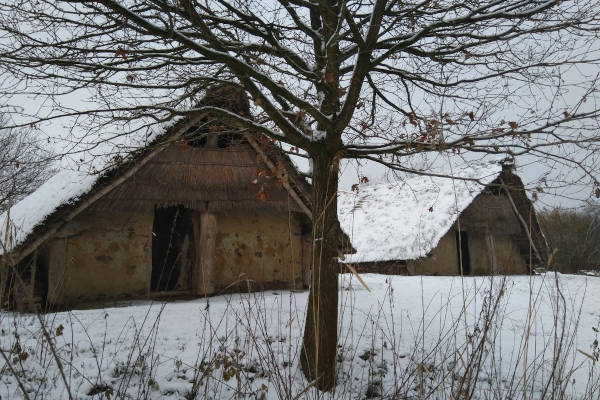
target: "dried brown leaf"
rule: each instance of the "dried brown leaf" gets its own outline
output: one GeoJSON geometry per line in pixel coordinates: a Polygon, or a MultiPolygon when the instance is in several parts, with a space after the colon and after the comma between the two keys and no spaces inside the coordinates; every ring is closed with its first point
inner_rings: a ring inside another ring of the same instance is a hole
{"type": "Polygon", "coordinates": [[[125,61],[127,58],[126,51],[121,47],[119,46],[115,52],[115,57],[122,57],[125,61]]]}

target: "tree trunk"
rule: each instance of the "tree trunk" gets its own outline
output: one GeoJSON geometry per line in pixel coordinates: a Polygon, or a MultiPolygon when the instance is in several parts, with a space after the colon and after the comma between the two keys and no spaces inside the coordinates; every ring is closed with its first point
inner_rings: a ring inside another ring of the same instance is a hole
{"type": "Polygon", "coordinates": [[[321,154],[312,157],[313,163],[313,245],[311,281],[301,357],[301,368],[308,381],[315,381],[315,387],[323,391],[328,391],[333,389],[336,383],[337,321],[338,317],[338,274],[339,270],[338,255],[339,224],[337,214],[338,161],[328,154],[321,154]]]}

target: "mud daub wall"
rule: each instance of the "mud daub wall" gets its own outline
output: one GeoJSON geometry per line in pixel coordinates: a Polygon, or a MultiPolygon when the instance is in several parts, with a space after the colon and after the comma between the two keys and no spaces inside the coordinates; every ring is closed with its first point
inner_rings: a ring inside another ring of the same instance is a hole
{"type": "MultiPolygon", "coordinates": [[[[218,234],[216,240],[216,273],[217,291],[228,290],[227,286],[234,284],[244,288],[248,287],[252,290],[267,288],[285,287],[302,288],[304,284],[302,280],[304,269],[302,261],[303,257],[302,236],[299,222],[293,218],[289,220],[284,214],[275,214],[264,212],[254,212],[250,214],[238,211],[230,214],[217,216],[218,224],[218,234]]],[[[306,254],[307,261],[310,255],[306,254]]]]}
{"type": "Polygon", "coordinates": [[[458,275],[457,248],[454,230],[452,230],[443,236],[438,244],[428,256],[415,260],[407,260],[407,270],[410,275],[458,275]]]}
{"type": "Polygon", "coordinates": [[[49,304],[66,305],[74,304],[85,301],[145,296],[148,292],[151,263],[152,214],[142,212],[134,214],[116,209],[111,213],[99,213],[89,212],[71,221],[49,244],[50,260],[48,268],[49,282],[47,300],[49,304]]]}
{"type": "MultiPolygon", "coordinates": [[[[507,197],[501,194],[484,193],[479,195],[461,215],[459,219],[442,238],[439,243],[428,256],[420,259],[407,261],[407,269],[410,274],[439,275],[459,275],[459,250],[457,231],[467,233],[460,238],[466,242],[464,247],[468,254],[464,254],[463,259],[468,257],[468,271],[463,270],[465,274],[471,275],[502,274],[522,274],[527,272],[527,267],[515,240],[523,234],[521,226],[515,214],[507,197]]],[[[467,268],[463,263],[463,268],[467,268]]]]}
{"type": "Polygon", "coordinates": [[[174,290],[185,291],[193,295],[211,294],[251,285],[253,289],[266,288],[302,287],[309,259],[301,227],[305,222],[296,205],[276,182],[266,182],[267,202],[258,201],[256,196],[259,189],[251,183],[259,166],[254,152],[245,144],[222,149],[197,148],[177,143],[162,152],[131,178],[71,221],[42,248],[47,253],[48,303],[68,307],[82,302],[124,298],[139,298],[151,296],[153,226],[156,207],[183,206],[193,228],[191,235],[194,248],[174,290]],[[210,215],[211,227],[205,226],[206,215],[210,215]],[[216,231],[206,237],[209,228],[216,231]]]}

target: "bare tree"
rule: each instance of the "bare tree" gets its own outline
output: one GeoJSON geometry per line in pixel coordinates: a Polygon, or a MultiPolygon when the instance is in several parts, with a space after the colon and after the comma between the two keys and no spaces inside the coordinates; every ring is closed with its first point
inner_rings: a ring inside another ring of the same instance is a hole
{"type": "Polygon", "coordinates": [[[49,171],[48,165],[49,153],[45,150],[40,148],[31,131],[21,128],[9,128],[3,129],[2,126],[9,124],[6,118],[0,117],[0,213],[4,212],[17,201],[21,199],[34,190],[48,177],[49,171]]]}
{"type": "Polygon", "coordinates": [[[339,163],[344,159],[372,160],[399,171],[410,170],[404,160],[415,154],[459,155],[530,155],[556,168],[569,167],[569,176],[559,173],[558,182],[577,180],[600,195],[597,178],[598,150],[598,11],[594,0],[271,0],[70,0],[0,0],[0,56],[3,94],[17,103],[24,93],[46,99],[51,106],[19,118],[38,123],[61,117],[73,117],[75,139],[93,145],[123,134],[122,123],[138,130],[181,114],[208,111],[235,122],[242,129],[256,131],[306,151],[312,161],[314,261],[301,364],[305,374],[319,389],[330,390],[335,385],[338,291],[338,241],[337,200],[339,163]],[[218,107],[196,107],[198,99],[209,85],[233,81],[253,99],[254,116],[234,114],[218,107]],[[84,96],[93,103],[61,102],[63,97],[84,96]]]}

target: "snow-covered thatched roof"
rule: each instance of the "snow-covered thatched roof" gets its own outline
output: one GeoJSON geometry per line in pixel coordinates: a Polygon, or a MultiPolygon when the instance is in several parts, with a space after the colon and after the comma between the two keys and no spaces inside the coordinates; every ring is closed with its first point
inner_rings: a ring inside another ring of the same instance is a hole
{"type": "Polygon", "coordinates": [[[46,222],[48,218],[62,209],[75,205],[96,187],[133,163],[144,153],[149,153],[154,145],[167,138],[169,131],[185,124],[186,119],[176,118],[171,122],[159,126],[149,134],[139,137],[132,135],[127,146],[115,156],[108,156],[96,157],[91,165],[86,165],[81,168],[59,168],[55,174],[32,193],[17,203],[8,210],[0,215],[0,255],[4,253],[5,247],[9,250],[16,248],[27,240],[38,226],[46,222]]]}
{"type": "Polygon", "coordinates": [[[342,229],[349,234],[351,242],[357,251],[354,255],[347,257],[346,262],[370,262],[394,260],[408,260],[426,256],[438,243],[455,222],[462,212],[488,184],[495,180],[502,171],[502,166],[497,162],[473,164],[463,168],[455,169],[451,175],[458,178],[450,178],[416,175],[401,182],[360,187],[359,192],[341,193],[338,202],[338,212],[342,229]]]}
{"type": "MultiPolygon", "coordinates": [[[[131,146],[129,151],[118,157],[118,162],[115,157],[96,160],[95,167],[102,173],[90,172],[89,168],[80,170],[62,169],[31,194],[0,215],[0,255],[9,250],[21,249],[20,257],[24,256],[46,240],[53,232],[88,206],[96,201],[113,188],[121,184],[166,146],[177,140],[185,140],[183,135],[198,123],[199,115],[178,120],[171,124],[162,126],[151,142],[145,141],[136,146],[131,146]]],[[[287,174],[286,189],[298,203],[302,203],[303,209],[310,213],[309,185],[298,173],[290,160],[277,145],[265,140],[258,144],[261,134],[247,133],[247,139],[252,141],[252,148],[260,147],[265,163],[269,162],[273,168],[279,168],[287,174]]]]}
{"type": "MultiPolygon", "coordinates": [[[[68,204],[75,201],[82,195],[90,191],[96,181],[100,178],[99,174],[93,175],[88,172],[65,169],[60,171],[48,180],[34,192],[16,204],[6,213],[0,215],[0,221],[2,225],[0,232],[4,238],[6,227],[6,220],[10,215],[10,220],[13,228],[10,239],[13,245],[17,245],[23,242],[38,224],[63,204],[68,204]]],[[[2,255],[3,249],[0,249],[2,255]]]]}

